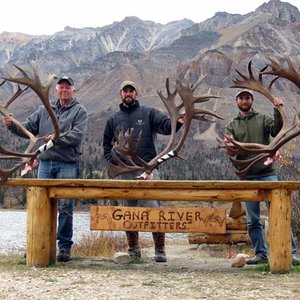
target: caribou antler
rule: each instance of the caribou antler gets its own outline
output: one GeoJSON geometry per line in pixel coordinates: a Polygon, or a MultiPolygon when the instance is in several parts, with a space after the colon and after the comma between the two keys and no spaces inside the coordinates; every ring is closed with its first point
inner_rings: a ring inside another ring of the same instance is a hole
{"type": "MultiPolygon", "coordinates": [[[[236,174],[242,179],[245,177],[249,170],[253,165],[261,160],[274,157],[280,147],[281,147],[289,141],[300,134],[300,129],[299,124],[295,119],[293,124],[289,126],[286,113],[283,107],[279,106],[277,108],[281,116],[283,124],[281,129],[274,139],[267,145],[255,143],[243,143],[235,141],[232,137],[226,136],[222,142],[219,138],[220,147],[226,147],[228,152],[234,155],[249,154],[254,156],[244,160],[240,160],[230,157],[233,164],[236,167],[240,166],[240,170],[236,170],[236,174]]],[[[231,87],[238,88],[244,88],[256,91],[264,96],[274,104],[275,97],[271,92],[271,88],[273,84],[279,77],[283,77],[293,82],[298,86],[300,82],[299,78],[300,78],[299,74],[296,72],[290,59],[287,57],[289,68],[286,70],[273,60],[271,60],[271,64],[263,68],[259,73],[258,79],[254,78],[251,66],[251,60],[248,65],[249,77],[236,70],[238,74],[242,77],[242,80],[236,78],[233,82],[236,84],[231,87]],[[267,87],[265,87],[262,81],[262,77],[265,73],[278,76],[273,79],[267,87]],[[268,66],[272,66],[272,71],[267,70],[268,66]]]]}
{"type": "Polygon", "coordinates": [[[275,75],[286,79],[292,82],[300,89],[300,74],[296,71],[290,58],[286,55],[284,55],[285,58],[288,64],[288,68],[283,67],[278,63],[274,60],[268,57],[270,64],[267,65],[271,67],[271,70],[265,70],[260,74],[266,74],[275,75]]]}
{"type": "Polygon", "coordinates": [[[137,139],[136,145],[133,144],[133,131],[131,128],[126,132],[119,132],[116,137],[116,141],[112,150],[112,160],[109,165],[108,172],[110,178],[113,178],[123,173],[128,173],[134,171],[139,171],[149,173],[160,164],[170,158],[175,157],[181,158],[178,154],[183,145],[189,131],[192,120],[195,119],[208,121],[212,121],[204,118],[209,115],[222,119],[222,117],[211,111],[203,109],[198,109],[195,107],[196,103],[207,101],[212,98],[218,98],[220,97],[208,94],[201,96],[194,96],[193,93],[205,77],[204,75],[194,86],[189,84],[185,85],[178,81],[177,81],[173,92],[170,91],[169,79],[166,79],[166,85],[167,97],[164,96],[161,91],[157,92],[166,107],[170,117],[171,125],[171,133],[169,141],[165,149],[161,152],[149,162],[145,162],[139,155],[139,147],[141,140],[141,132],[137,139]],[[183,116],[185,120],[184,125],[184,129],[177,145],[173,149],[176,134],[177,122],[183,116]],[[178,94],[181,100],[181,102],[176,106],[175,99],[178,94]]]}
{"type": "Polygon", "coordinates": [[[1,87],[6,81],[17,83],[18,85],[17,90],[14,94],[4,105],[0,105],[0,112],[3,116],[10,117],[13,124],[19,128],[30,141],[24,153],[16,152],[7,150],[0,146],[0,153],[4,155],[0,159],[12,159],[21,158],[21,161],[17,162],[14,167],[8,169],[0,168],[0,184],[6,181],[9,176],[26,163],[32,162],[38,155],[38,154],[52,146],[54,142],[58,140],[62,136],[60,133],[57,119],[51,107],[49,99],[49,90],[56,75],[50,75],[45,86],[41,83],[36,64],[33,61],[32,65],[33,73],[33,78],[30,78],[27,72],[21,68],[15,65],[15,66],[21,73],[24,77],[3,77],[4,81],[0,85],[1,87]],[[33,151],[34,148],[38,141],[43,139],[45,137],[36,137],[30,132],[16,119],[12,115],[8,110],[9,105],[12,103],[28,88],[30,88],[38,95],[45,107],[52,121],[54,129],[54,136],[53,140],[33,151]],[[26,87],[21,89],[20,85],[24,85],[26,87]]]}

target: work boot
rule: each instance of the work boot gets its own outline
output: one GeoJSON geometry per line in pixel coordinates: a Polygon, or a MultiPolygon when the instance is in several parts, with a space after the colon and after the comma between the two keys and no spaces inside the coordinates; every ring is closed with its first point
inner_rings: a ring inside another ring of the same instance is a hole
{"type": "Polygon", "coordinates": [[[267,264],[268,262],[268,258],[260,255],[257,255],[254,257],[246,260],[246,264],[251,265],[263,264],[267,264]]]}
{"type": "Polygon", "coordinates": [[[71,250],[63,249],[59,249],[59,252],[57,256],[57,261],[60,262],[67,262],[71,260],[70,251],[71,250]]]}
{"type": "Polygon", "coordinates": [[[298,256],[297,255],[293,255],[292,258],[292,264],[293,266],[297,266],[300,265],[300,260],[298,256]]]}
{"type": "Polygon", "coordinates": [[[155,261],[158,262],[165,262],[167,261],[166,257],[165,248],[165,233],[156,233],[154,232],[152,233],[155,247],[155,261]]]}
{"type": "Polygon", "coordinates": [[[134,259],[141,258],[141,250],[138,244],[139,236],[138,232],[126,231],[127,240],[129,249],[128,248],[128,253],[130,257],[130,258],[134,259]]]}

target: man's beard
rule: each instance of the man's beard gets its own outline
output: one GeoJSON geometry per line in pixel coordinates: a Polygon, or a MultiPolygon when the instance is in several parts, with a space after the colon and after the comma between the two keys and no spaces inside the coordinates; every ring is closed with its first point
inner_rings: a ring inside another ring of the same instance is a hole
{"type": "Polygon", "coordinates": [[[131,97],[127,97],[123,99],[123,103],[128,106],[132,105],[133,103],[134,105],[135,99],[131,97]]]}
{"type": "Polygon", "coordinates": [[[249,112],[250,111],[252,106],[250,105],[251,106],[247,105],[241,105],[238,107],[240,111],[245,112],[249,112]]]}

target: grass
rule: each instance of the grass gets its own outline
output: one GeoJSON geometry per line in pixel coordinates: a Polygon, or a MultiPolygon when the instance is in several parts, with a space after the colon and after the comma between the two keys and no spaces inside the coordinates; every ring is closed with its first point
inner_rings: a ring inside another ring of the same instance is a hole
{"type": "Polygon", "coordinates": [[[108,235],[103,232],[98,233],[92,233],[88,235],[83,235],[81,240],[79,243],[75,243],[72,248],[72,256],[88,257],[99,256],[110,257],[115,253],[121,251],[126,251],[127,243],[125,237],[108,235]]]}
{"type": "Polygon", "coordinates": [[[26,260],[23,255],[19,254],[11,254],[5,255],[7,254],[1,254],[0,257],[0,270],[22,270],[22,269],[26,270],[27,268],[26,264],[26,260]]]}
{"type": "MultiPolygon", "coordinates": [[[[72,256],[77,257],[111,257],[117,252],[127,252],[127,240],[125,235],[115,235],[107,234],[103,232],[99,232],[95,233],[92,233],[88,235],[83,235],[81,240],[79,243],[75,243],[72,248],[72,256]]],[[[143,248],[150,247],[152,242],[147,240],[139,240],[139,245],[143,248]]]]}
{"type": "MultiPolygon", "coordinates": [[[[252,268],[247,268],[248,271],[262,272],[266,272],[269,273],[270,271],[270,267],[269,263],[267,264],[261,264],[256,266],[250,267],[252,268]]],[[[300,273],[300,266],[291,266],[290,273],[300,273]]]]}

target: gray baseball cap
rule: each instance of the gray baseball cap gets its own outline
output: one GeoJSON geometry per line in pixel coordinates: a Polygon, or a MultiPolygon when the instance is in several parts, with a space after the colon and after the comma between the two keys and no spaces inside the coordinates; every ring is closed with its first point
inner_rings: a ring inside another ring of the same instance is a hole
{"type": "Polygon", "coordinates": [[[130,86],[134,88],[136,91],[138,90],[137,85],[135,82],[128,80],[127,81],[123,81],[120,86],[120,91],[124,89],[126,86],[130,86]]]}
{"type": "Polygon", "coordinates": [[[252,91],[248,89],[242,89],[244,90],[239,90],[236,95],[236,98],[238,98],[240,94],[245,93],[249,93],[252,97],[253,99],[254,96],[252,91]]]}

